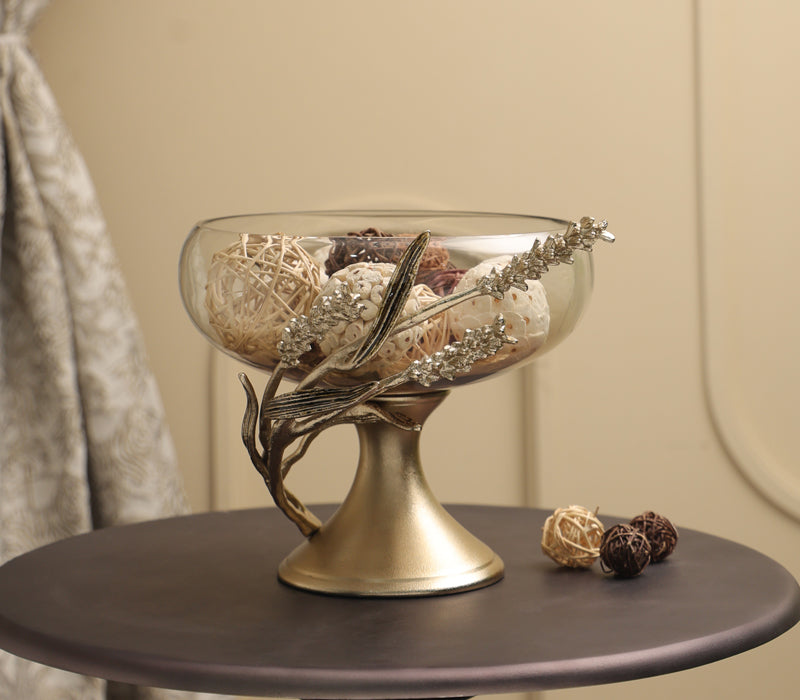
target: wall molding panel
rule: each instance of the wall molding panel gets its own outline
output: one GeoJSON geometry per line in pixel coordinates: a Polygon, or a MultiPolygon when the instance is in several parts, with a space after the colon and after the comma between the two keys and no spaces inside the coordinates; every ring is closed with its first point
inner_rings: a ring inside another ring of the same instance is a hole
{"type": "Polygon", "coordinates": [[[800,520],[800,438],[797,432],[800,342],[796,261],[800,258],[800,237],[793,228],[800,145],[796,124],[800,123],[800,98],[791,86],[800,60],[800,50],[790,34],[800,21],[800,7],[782,3],[784,16],[779,24],[763,4],[716,1],[697,3],[699,231],[704,380],[708,411],[728,455],[756,490],[783,511],[800,520]]]}

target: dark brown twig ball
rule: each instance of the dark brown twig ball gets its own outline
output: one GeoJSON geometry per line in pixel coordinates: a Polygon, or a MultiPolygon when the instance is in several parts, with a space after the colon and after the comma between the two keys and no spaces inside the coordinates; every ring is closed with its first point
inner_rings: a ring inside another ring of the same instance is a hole
{"type": "Polygon", "coordinates": [[[678,538],[677,530],[668,519],[651,511],[647,511],[629,521],[631,525],[641,531],[651,544],[651,558],[654,563],[662,561],[674,551],[678,538]]]}
{"type": "MultiPolygon", "coordinates": [[[[361,262],[386,263],[397,264],[405,251],[414,239],[413,234],[391,234],[372,227],[358,232],[349,232],[347,236],[331,238],[332,244],[325,266],[325,272],[329,275],[352,264],[361,262]]],[[[443,270],[450,267],[448,250],[440,240],[432,240],[424,254],[420,266],[420,270],[443,270]]]]}
{"type": "Polygon", "coordinates": [[[651,547],[649,542],[642,532],[630,525],[623,524],[613,526],[605,531],[600,546],[600,556],[601,568],[607,573],[612,572],[622,577],[633,577],[639,575],[649,564],[651,560],[651,547]]]}

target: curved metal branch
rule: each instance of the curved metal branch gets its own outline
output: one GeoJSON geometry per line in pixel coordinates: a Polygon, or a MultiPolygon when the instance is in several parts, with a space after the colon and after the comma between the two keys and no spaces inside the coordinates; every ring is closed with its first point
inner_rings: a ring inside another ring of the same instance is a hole
{"type": "Polygon", "coordinates": [[[258,401],[254,388],[248,377],[244,372],[239,372],[238,377],[246,393],[247,401],[242,423],[241,434],[242,439],[252,463],[264,479],[269,489],[271,487],[267,467],[259,453],[256,442],[256,430],[259,412],[258,401]]]}
{"type": "Polygon", "coordinates": [[[291,392],[280,396],[263,405],[261,409],[262,420],[266,418],[287,419],[310,417],[315,415],[332,411],[345,410],[350,406],[363,400],[365,396],[378,382],[371,382],[360,386],[345,388],[322,388],[291,392]]]}
{"type": "Polygon", "coordinates": [[[321,426],[308,427],[309,432],[298,431],[294,434],[301,435],[300,443],[296,450],[288,457],[284,458],[282,465],[282,478],[286,478],[294,464],[305,455],[311,443],[325,429],[334,425],[353,423],[385,422],[399,429],[418,432],[421,428],[420,424],[404,415],[390,412],[375,404],[365,403],[354,407],[350,410],[330,420],[321,426]]]}
{"type": "Polygon", "coordinates": [[[268,487],[275,503],[297,526],[305,537],[309,537],[319,530],[322,522],[308,510],[285,486],[282,474],[283,456],[287,447],[292,441],[288,431],[292,421],[279,421],[273,427],[272,437],[266,452],[268,479],[268,487]]]}
{"type": "Polygon", "coordinates": [[[284,480],[287,477],[293,465],[301,458],[305,455],[311,443],[323,430],[319,429],[311,433],[305,435],[300,438],[300,443],[294,452],[288,457],[284,458],[281,469],[281,475],[284,480]]]}

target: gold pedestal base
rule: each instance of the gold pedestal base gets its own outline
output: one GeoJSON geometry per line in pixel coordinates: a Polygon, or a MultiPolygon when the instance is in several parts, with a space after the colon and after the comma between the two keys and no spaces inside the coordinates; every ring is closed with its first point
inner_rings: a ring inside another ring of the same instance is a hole
{"type": "MultiPolygon", "coordinates": [[[[419,432],[405,431],[384,423],[359,425],[360,455],[358,470],[353,485],[343,504],[321,529],[296,549],[281,563],[278,573],[281,580],[292,586],[321,593],[355,596],[421,596],[451,593],[488,586],[503,577],[504,563],[490,548],[468,532],[440,505],[428,486],[419,459],[419,432]]],[[[421,424],[448,393],[436,392],[417,396],[389,397],[380,400],[384,408],[405,414],[421,424]]]]}

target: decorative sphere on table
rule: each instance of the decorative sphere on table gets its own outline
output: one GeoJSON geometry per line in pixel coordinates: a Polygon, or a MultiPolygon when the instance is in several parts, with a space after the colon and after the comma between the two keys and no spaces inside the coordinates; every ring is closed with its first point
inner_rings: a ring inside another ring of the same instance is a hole
{"type": "Polygon", "coordinates": [[[631,525],[641,531],[650,542],[652,562],[656,563],[664,560],[674,551],[677,544],[678,534],[673,524],[666,518],[652,511],[647,511],[629,521],[631,525]]]}
{"type": "Polygon", "coordinates": [[[492,584],[504,575],[502,559],[454,520],[432,494],[419,460],[419,432],[427,417],[454,387],[488,378],[529,361],[558,345],[576,325],[589,297],[592,280],[592,250],[597,241],[613,242],[605,222],[586,217],[576,222],[534,216],[467,212],[395,211],[322,211],[233,216],[200,222],[191,232],[181,252],[180,283],[184,304],[195,326],[220,350],[270,374],[260,399],[246,373],[238,374],[246,395],[241,435],[247,452],[276,504],[308,539],[284,559],[277,574],[283,582],[306,590],[347,595],[380,596],[432,595],[473,589],[492,584]],[[324,525],[287,486],[286,479],[316,437],[326,428],[345,423],[356,425],[361,453],[351,490],[335,514],[324,525]],[[281,394],[286,379],[297,384],[281,394]]]}
{"type": "Polygon", "coordinates": [[[560,565],[573,568],[589,568],[598,557],[600,544],[605,529],[597,517],[597,513],[577,505],[572,505],[565,508],[558,508],[547,519],[543,527],[541,546],[544,553],[560,565]]]}
{"type": "Polygon", "coordinates": [[[628,578],[638,576],[651,562],[651,547],[649,541],[641,531],[628,524],[619,524],[611,527],[604,533],[600,546],[600,559],[602,568],[608,572],[612,572],[621,577],[628,578]]]}

